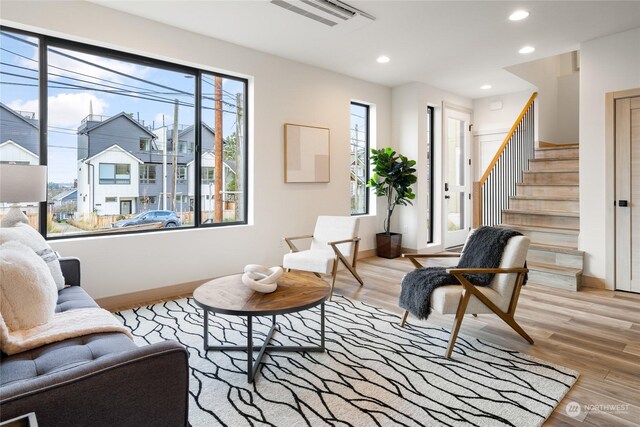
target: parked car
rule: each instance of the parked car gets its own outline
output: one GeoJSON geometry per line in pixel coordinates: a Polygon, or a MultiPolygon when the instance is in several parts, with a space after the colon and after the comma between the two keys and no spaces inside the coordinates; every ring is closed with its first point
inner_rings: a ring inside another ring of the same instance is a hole
{"type": "Polygon", "coordinates": [[[140,213],[134,217],[117,221],[111,224],[111,228],[119,228],[138,225],[162,222],[164,228],[170,228],[177,227],[182,225],[180,218],[175,211],[157,210],[153,210],[140,213]]]}

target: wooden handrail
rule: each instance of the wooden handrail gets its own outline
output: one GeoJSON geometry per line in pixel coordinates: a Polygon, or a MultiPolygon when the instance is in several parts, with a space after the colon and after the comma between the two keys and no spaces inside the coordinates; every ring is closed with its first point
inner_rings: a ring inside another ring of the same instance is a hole
{"type": "Polygon", "coordinates": [[[478,182],[481,185],[487,180],[492,170],[508,144],[515,131],[518,127],[524,116],[530,107],[533,103],[539,92],[534,92],[529,99],[527,103],[509,131],[502,144],[499,148],[486,170],[478,182]]]}

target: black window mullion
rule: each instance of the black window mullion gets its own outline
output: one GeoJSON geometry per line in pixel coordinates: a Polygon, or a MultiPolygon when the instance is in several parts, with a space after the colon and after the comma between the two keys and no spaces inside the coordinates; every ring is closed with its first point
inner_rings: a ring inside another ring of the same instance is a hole
{"type": "MultiPolygon", "coordinates": [[[[45,37],[40,35],[33,35],[38,38],[39,65],[39,125],[40,151],[39,153],[40,165],[48,165],[48,72],[47,49],[47,42],[45,37]]],[[[48,215],[47,207],[48,205],[48,200],[39,203],[39,232],[46,238],[48,215]]]]}
{"type": "Polygon", "coordinates": [[[201,223],[201,211],[202,169],[202,156],[201,158],[202,148],[201,134],[202,128],[202,110],[202,72],[198,71],[196,74],[195,83],[195,98],[194,102],[195,106],[195,146],[194,148],[195,156],[194,187],[194,227],[199,227],[201,223]]]}

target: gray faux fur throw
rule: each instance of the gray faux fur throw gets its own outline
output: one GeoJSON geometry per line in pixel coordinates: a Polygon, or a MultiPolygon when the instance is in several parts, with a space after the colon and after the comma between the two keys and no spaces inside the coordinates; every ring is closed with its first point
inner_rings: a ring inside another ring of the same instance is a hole
{"type": "MultiPolygon", "coordinates": [[[[401,292],[399,300],[400,307],[407,310],[420,319],[425,319],[431,314],[431,294],[437,287],[459,283],[455,276],[446,272],[449,267],[428,267],[415,270],[407,274],[402,281],[401,292]]],[[[519,232],[503,228],[491,227],[480,227],[470,236],[456,268],[495,268],[499,267],[504,249],[511,237],[521,235],[519,232]]],[[[488,286],[493,279],[494,274],[470,274],[465,276],[476,286],[488,286]]]]}

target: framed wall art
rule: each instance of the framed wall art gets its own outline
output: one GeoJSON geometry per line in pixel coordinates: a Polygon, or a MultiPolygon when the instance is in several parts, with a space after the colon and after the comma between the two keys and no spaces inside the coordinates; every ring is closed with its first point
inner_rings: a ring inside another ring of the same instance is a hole
{"type": "Polygon", "coordinates": [[[328,183],[330,180],[330,129],[326,128],[293,124],[288,123],[284,125],[285,147],[285,183],[328,183]]]}

